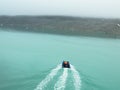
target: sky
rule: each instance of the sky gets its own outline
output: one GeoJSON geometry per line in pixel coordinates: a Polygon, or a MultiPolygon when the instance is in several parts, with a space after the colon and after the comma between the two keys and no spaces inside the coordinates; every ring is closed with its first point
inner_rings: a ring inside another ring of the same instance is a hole
{"type": "Polygon", "coordinates": [[[0,15],[57,15],[70,16],[87,17],[97,17],[114,18],[120,18],[120,0],[0,0],[0,15]]]}

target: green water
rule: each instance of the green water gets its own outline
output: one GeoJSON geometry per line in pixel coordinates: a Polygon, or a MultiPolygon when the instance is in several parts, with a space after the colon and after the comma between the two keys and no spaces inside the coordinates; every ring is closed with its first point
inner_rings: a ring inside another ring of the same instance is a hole
{"type": "MultiPolygon", "coordinates": [[[[52,70],[54,70],[57,66],[59,63],[60,65],[63,60],[68,60],[75,68],[79,75],[80,81],[80,90],[120,90],[120,40],[116,39],[102,39],[98,38],[80,37],[56,36],[58,35],[36,34],[28,33],[6,32],[0,31],[0,90],[35,90],[40,83],[41,82],[45,80],[46,76],[48,76],[52,70]]],[[[63,76],[65,77],[66,75],[66,79],[65,83],[60,83],[65,85],[64,90],[78,90],[74,88],[76,86],[74,80],[73,82],[72,70],[68,69],[66,72],[65,69],[60,69],[57,73],[47,84],[44,88],[43,90],[54,90],[55,85],[56,86],[60,87],[57,83],[62,75],[63,72],[65,72],[63,76]]],[[[62,90],[64,89],[59,89],[62,90]]]]}

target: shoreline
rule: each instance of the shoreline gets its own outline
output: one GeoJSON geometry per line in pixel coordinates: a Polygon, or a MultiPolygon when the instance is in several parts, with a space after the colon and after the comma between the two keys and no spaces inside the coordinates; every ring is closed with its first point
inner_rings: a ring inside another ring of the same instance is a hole
{"type": "Polygon", "coordinates": [[[27,32],[41,33],[54,34],[62,35],[73,36],[82,36],[93,37],[110,38],[120,38],[120,19],[113,19],[95,18],[85,18],[65,16],[0,16],[0,28],[5,30],[10,29],[14,31],[27,32]]]}

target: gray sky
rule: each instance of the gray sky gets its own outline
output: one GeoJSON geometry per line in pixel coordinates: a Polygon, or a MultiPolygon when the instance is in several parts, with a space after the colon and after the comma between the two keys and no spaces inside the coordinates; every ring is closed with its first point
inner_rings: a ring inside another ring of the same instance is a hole
{"type": "Polygon", "coordinates": [[[74,16],[91,17],[104,17],[111,18],[109,17],[116,18],[120,18],[120,0],[0,0],[0,15],[65,15],[74,16]]]}

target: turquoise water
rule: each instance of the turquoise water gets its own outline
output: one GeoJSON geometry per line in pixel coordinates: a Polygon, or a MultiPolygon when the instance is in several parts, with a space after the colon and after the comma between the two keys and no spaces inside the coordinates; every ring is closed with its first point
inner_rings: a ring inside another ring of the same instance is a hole
{"type": "Polygon", "coordinates": [[[25,33],[11,32],[6,32],[0,31],[0,90],[120,90],[120,40],[118,39],[102,39],[98,38],[80,37],[76,37],[60,36],[56,35],[40,34],[25,33]],[[61,66],[61,62],[64,60],[68,60],[72,65],[71,69],[62,69],[61,66]]]}

